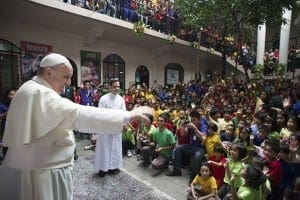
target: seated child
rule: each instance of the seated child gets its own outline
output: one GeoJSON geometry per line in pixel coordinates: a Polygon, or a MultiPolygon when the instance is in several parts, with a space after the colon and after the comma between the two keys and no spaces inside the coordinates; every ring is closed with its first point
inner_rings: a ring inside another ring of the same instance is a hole
{"type": "Polygon", "coordinates": [[[243,164],[242,159],[246,157],[247,155],[247,150],[245,146],[241,143],[233,143],[230,148],[228,154],[228,159],[225,165],[225,172],[224,183],[223,185],[218,192],[218,196],[222,199],[230,192],[230,186],[232,185],[230,179],[232,174],[235,174],[235,177],[233,185],[235,188],[239,188],[242,184],[242,181],[241,172],[243,168],[243,164]]]}
{"type": "Polygon", "coordinates": [[[134,154],[132,154],[134,147],[135,149],[135,138],[134,131],[130,128],[128,124],[124,124],[123,126],[122,141],[122,152],[124,156],[127,152],[127,156],[130,157],[134,154]]]}
{"type": "Polygon", "coordinates": [[[137,131],[136,141],[136,145],[137,151],[139,154],[142,148],[142,147],[148,144],[149,144],[150,135],[152,130],[154,130],[155,127],[156,126],[152,125],[153,119],[153,117],[148,118],[150,119],[151,124],[146,124],[142,122],[140,124],[137,131]]]}
{"type": "Polygon", "coordinates": [[[191,190],[188,195],[188,198],[186,199],[192,200],[196,200],[201,199],[205,200],[206,199],[213,199],[217,197],[217,186],[215,178],[212,175],[212,171],[209,164],[204,162],[200,168],[199,172],[193,180],[190,185],[191,190]],[[197,189],[197,187],[199,188],[201,189],[197,189]]]}
{"type": "Polygon", "coordinates": [[[263,173],[260,169],[252,166],[253,165],[248,165],[247,167],[242,170],[241,175],[244,179],[244,183],[239,187],[238,192],[234,186],[235,173],[234,175],[232,172],[231,179],[231,194],[233,199],[242,200],[262,200],[266,198],[263,193],[262,190],[263,185],[266,181],[266,178],[263,173]]]}

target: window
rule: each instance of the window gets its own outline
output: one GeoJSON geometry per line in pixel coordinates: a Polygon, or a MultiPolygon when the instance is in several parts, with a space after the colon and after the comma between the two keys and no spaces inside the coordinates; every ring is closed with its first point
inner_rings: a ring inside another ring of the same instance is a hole
{"type": "Polygon", "coordinates": [[[21,77],[20,79],[21,69],[20,64],[21,52],[19,48],[10,42],[6,40],[2,39],[0,39],[0,93],[1,97],[3,96],[5,91],[9,89],[18,87],[21,83],[21,77]]]}
{"type": "Polygon", "coordinates": [[[103,61],[103,83],[109,83],[112,78],[118,78],[119,80],[121,89],[124,91],[125,85],[125,63],[121,57],[115,54],[111,54],[107,56],[106,56],[103,61]]]}
{"type": "Polygon", "coordinates": [[[169,85],[170,86],[184,81],[184,70],[182,66],[176,63],[169,63],[165,68],[165,85],[169,85]]]}

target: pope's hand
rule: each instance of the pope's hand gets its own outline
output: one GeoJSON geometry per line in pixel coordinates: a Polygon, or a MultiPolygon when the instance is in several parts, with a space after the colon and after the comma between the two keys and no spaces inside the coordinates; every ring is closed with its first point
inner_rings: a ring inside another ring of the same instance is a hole
{"type": "Polygon", "coordinates": [[[151,124],[151,122],[149,118],[151,116],[153,116],[154,112],[155,111],[151,108],[147,106],[139,106],[141,107],[134,108],[134,109],[130,111],[130,120],[139,120],[144,121],[148,124],[151,124]]]}

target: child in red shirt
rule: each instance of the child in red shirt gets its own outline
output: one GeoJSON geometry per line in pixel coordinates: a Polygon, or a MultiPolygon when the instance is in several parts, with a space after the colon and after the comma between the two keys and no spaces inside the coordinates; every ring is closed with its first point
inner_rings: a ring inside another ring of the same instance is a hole
{"type": "Polygon", "coordinates": [[[176,133],[177,141],[178,145],[183,144],[188,144],[188,134],[185,133],[185,130],[187,122],[185,119],[181,119],[180,124],[176,131],[176,133]]]}
{"type": "Polygon", "coordinates": [[[217,186],[219,190],[224,183],[225,169],[224,165],[227,161],[225,155],[225,153],[221,145],[217,145],[214,150],[214,155],[213,155],[208,158],[208,162],[210,165],[211,166],[213,175],[216,180],[217,186]]]}
{"type": "Polygon", "coordinates": [[[271,195],[268,199],[274,200],[272,199],[277,199],[279,195],[279,184],[281,180],[282,172],[281,165],[277,157],[280,150],[279,143],[278,141],[268,140],[265,143],[264,153],[265,157],[265,159],[267,162],[267,168],[264,169],[264,173],[270,181],[271,185],[271,195]]]}

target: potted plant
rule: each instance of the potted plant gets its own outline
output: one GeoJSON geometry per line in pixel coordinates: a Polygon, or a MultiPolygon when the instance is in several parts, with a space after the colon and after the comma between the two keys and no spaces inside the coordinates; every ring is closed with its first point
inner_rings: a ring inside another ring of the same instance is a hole
{"type": "Polygon", "coordinates": [[[275,72],[276,76],[281,77],[283,77],[285,74],[286,65],[284,64],[279,63],[279,64],[275,66],[275,72]]]}
{"type": "Polygon", "coordinates": [[[172,35],[167,38],[167,43],[170,44],[174,44],[176,39],[176,36],[174,35],[172,35]]]}
{"type": "Polygon", "coordinates": [[[199,43],[197,42],[193,42],[192,44],[191,42],[191,47],[196,50],[197,49],[199,49],[199,43]]]}
{"type": "Polygon", "coordinates": [[[234,41],[234,37],[230,35],[224,37],[225,42],[229,45],[233,45],[234,41]]]}
{"type": "Polygon", "coordinates": [[[254,73],[256,78],[258,79],[262,78],[264,69],[264,65],[260,64],[256,64],[258,65],[254,65],[253,70],[254,73]]]}
{"type": "Polygon", "coordinates": [[[140,36],[144,34],[145,28],[145,24],[143,22],[139,21],[135,23],[134,24],[133,30],[135,34],[135,35],[139,37],[140,36]]]}

